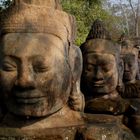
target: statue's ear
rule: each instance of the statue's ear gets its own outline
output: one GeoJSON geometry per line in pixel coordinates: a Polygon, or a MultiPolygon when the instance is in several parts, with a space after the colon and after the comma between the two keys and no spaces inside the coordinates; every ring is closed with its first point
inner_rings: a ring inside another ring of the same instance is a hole
{"type": "Polygon", "coordinates": [[[117,88],[118,92],[123,92],[124,88],[123,79],[124,69],[124,65],[123,60],[124,59],[120,58],[118,64],[118,81],[117,88]]]}
{"type": "Polygon", "coordinates": [[[123,79],[124,69],[124,65],[123,60],[124,59],[120,58],[118,64],[118,71],[120,79],[123,79]]]}
{"type": "Polygon", "coordinates": [[[85,100],[84,102],[84,97],[80,90],[80,82],[82,70],[82,55],[80,50],[79,47],[75,46],[70,46],[69,53],[69,62],[71,70],[72,76],[72,83],[71,92],[70,94],[68,103],[70,108],[72,108],[74,110],[78,111],[82,111],[84,110],[85,100]]]}
{"type": "Polygon", "coordinates": [[[138,61],[137,66],[137,71],[136,76],[136,80],[140,80],[140,69],[139,71],[140,67],[139,69],[139,63],[137,58],[137,63],[138,61]]]}

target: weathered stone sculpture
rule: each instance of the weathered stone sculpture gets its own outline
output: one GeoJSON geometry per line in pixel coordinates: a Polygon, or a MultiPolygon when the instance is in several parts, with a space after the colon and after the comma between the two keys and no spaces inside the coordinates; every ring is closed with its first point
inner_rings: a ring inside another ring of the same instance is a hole
{"type": "MultiPolygon", "coordinates": [[[[118,42],[124,50],[126,47],[126,49],[133,48],[133,47],[138,48],[139,44],[139,39],[137,38],[129,38],[126,34],[122,34],[119,40],[118,41],[118,42]]],[[[138,70],[135,78],[138,80],[140,80],[140,73],[138,70]]]]}
{"type": "Polygon", "coordinates": [[[120,97],[116,89],[117,86],[121,80],[120,78],[119,71],[123,68],[120,64],[120,51],[121,49],[119,45],[111,41],[106,30],[104,28],[104,24],[103,26],[102,22],[97,20],[94,23],[91,30],[92,30],[88,36],[86,41],[81,47],[81,48],[83,55],[84,62],[83,63],[83,70],[81,84],[81,88],[83,93],[84,93],[86,101],[85,111],[87,112],[94,113],[103,113],[116,114],[120,114],[124,113],[127,109],[128,108],[128,104],[120,97]],[[100,28],[97,28],[98,23],[100,26],[100,28]],[[96,33],[95,35],[90,35],[93,34],[96,33]],[[104,36],[104,38],[101,37],[104,36]],[[93,37],[88,37],[91,36],[93,37]]]}
{"type": "MultiPolygon", "coordinates": [[[[66,102],[66,98],[70,96],[68,93],[72,90],[72,86],[67,86],[78,81],[80,76],[72,79],[71,75],[76,73],[74,67],[70,66],[75,62],[68,62],[67,57],[71,57],[69,61],[74,61],[77,59],[78,62],[81,63],[81,58],[75,58],[80,56],[77,51],[72,45],[74,52],[70,51],[70,55],[74,56],[68,56],[67,51],[69,47],[68,43],[72,44],[73,31],[73,27],[70,22],[74,19],[67,14],[55,9],[57,6],[54,7],[49,5],[54,5],[53,1],[44,2],[40,1],[43,5],[48,3],[48,6],[42,8],[42,12],[40,9],[41,7],[35,7],[36,1],[32,0],[34,1],[30,1],[31,5],[23,1],[15,1],[15,6],[11,7],[5,12],[1,16],[1,33],[2,38],[1,43],[1,52],[3,51],[1,64],[2,64],[1,80],[2,81],[2,88],[3,92],[7,94],[5,98],[8,102],[7,105],[11,112],[19,115],[32,116],[45,116],[51,114],[56,111],[60,109],[66,102]],[[52,68],[59,63],[60,65],[64,65],[60,70],[52,68]],[[62,22],[59,22],[56,17],[62,17],[62,22]],[[57,92],[50,98],[50,93],[52,93],[56,90],[57,92]],[[27,95],[26,90],[32,93],[34,95],[27,95]],[[72,67],[74,72],[71,74],[69,67],[72,67]],[[63,94],[62,89],[67,96],[64,95],[60,96],[59,93],[63,94]],[[13,92],[13,95],[7,95],[11,92],[13,92]],[[45,97],[47,92],[49,94],[47,98],[45,97]],[[12,87],[4,88],[11,85],[12,83],[12,87]],[[55,81],[50,78],[55,77],[55,81]],[[47,79],[52,82],[47,83],[47,79]],[[33,97],[33,100],[27,100],[33,97]],[[56,53],[52,52],[56,49],[56,53]],[[12,74],[12,78],[8,76],[12,74]],[[39,104],[40,108],[36,108],[39,104]],[[26,107],[26,102],[29,103],[26,107]],[[63,55],[66,57],[59,57],[63,55]],[[12,98],[7,96],[14,96],[12,98]],[[3,36],[6,33],[10,33],[3,36]],[[21,91],[24,94],[20,94],[21,91]],[[41,98],[38,100],[35,98],[41,98]],[[56,103],[59,102],[59,105],[56,103]],[[67,33],[69,30],[69,34],[67,33]],[[33,57],[32,59],[29,57],[33,57]],[[63,77],[63,73],[65,76],[63,77]],[[66,79],[64,78],[66,75],[66,79]],[[60,82],[58,86],[58,82],[60,82]],[[57,95],[55,99],[55,95],[57,95]],[[15,50],[15,52],[12,51],[15,50]],[[34,103],[37,102],[37,104],[34,103]]],[[[80,71],[81,65],[79,69],[80,71]]]]}
{"type": "Polygon", "coordinates": [[[86,40],[94,39],[98,39],[96,38],[101,39],[111,40],[111,38],[110,34],[105,28],[101,20],[97,19],[96,18],[96,22],[94,22],[88,35],[86,40]]]}
{"type": "MultiPolygon", "coordinates": [[[[76,47],[73,44],[75,30],[74,26],[75,22],[73,17],[60,10],[58,1],[46,0],[47,1],[39,0],[35,1],[35,0],[28,1],[24,0],[15,0],[13,4],[5,11],[0,15],[0,58],[1,56],[0,65],[1,96],[4,105],[7,110],[6,114],[2,116],[1,127],[4,126],[17,128],[20,127],[25,128],[26,132],[28,130],[62,127],[69,125],[75,125],[83,123],[78,112],[74,112],[73,110],[83,110],[84,104],[84,99],[79,87],[82,67],[82,60],[80,50],[76,47]],[[46,116],[46,119],[41,118],[46,116]],[[39,3],[39,6],[35,5],[39,3]],[[78,70],[76,68],[78,64],[78,70]]],[[[0,135],[8,136],[7,139],[10,137],[10,133],[3,130],[0,135]],[[2,133],[5,132],[5,135],[2,133]]],[[[16,131],[11,135],[15,136],[20,134],[16,128],[11,131],[16,131]]],[[[34,135],[39,133],[33,133],[34,135]]],[[[24,134],[20,135],[24,137],[24,134]]]]}
{"type": "Polygon", "coordinates": [[[134,90],[135,88],[130,87],[137,82],[139,81],[136,81],[136,76],[138,72],[138,49],[134,47],[127,47],[123,46],[122,49],[122,57],[124,65],[124,68],[123,81],[125,85],[125,88],[124,95],[122,94],[123,97],[131,98],[132,97],[136,97],[140,96],[137,94],[139,94],[137,90],[134,90]]]}
{"type": "Polygon", "coordinates": [[[139,121],[140,119],[140,101],[139,96],[140,98],[140,81],[135,79],[138,72],[138,49],[136,47],[130,46],[132,47],[123,46],[122,49],[122,57],[124,64],[124,72],[123,76],[124,88],[124,92],[122,92],[120,93],[122,97],[128,100],[132,105],[135,110],[136,111],[131,114],[128,114],[128,120],[127,124],[134,132],[139,139],[140,137],[140,125],[139,121]]]}
{"type": "MultiPolygon", "coordinates": [[[[92,28],[88,36],[86,41],[81,47],[82,52],[83,56],[83,69],[81,81],[81,89],[85,96],[85,112],[89,113],[108,114],[112,114],[112,115],[108,115],[108,118],[113,115],[116,115],[125,114],[130,108],[129,104],[126,100],[122,99],[117,90],[117,86],[120,87],[122,86],[122,80],[123,70],[123,66],[122,59],[120,59],[120,56],[121,48],[118,44],[111,41],[109,34],[104,27],[103,23],[101,21],[97,20],[93,23],[93,24],[92,28]]],[[[123,121],[122,117],[124,116],[122,115],[117,117],[120,118],[121,122],[123,121]]],[[[89,132],[93,131],[93,129],[89,129],[88,133],[89,132]]],[[[132,139],[134,138],[130,138],[128,135],[128,139],[132,139]]],[[[130,135],[132,134],[130,131],[130,135]]]]}
{"type": "Polygon", "coordinates": [[[138,57],[138,70],[139,68],[138,73],[136,77],[137,80],[140,80],[140,38],[138,37],[136,37],[132,39],[134,43],[134,46],[139,50],[138,57]]]}
{"type": "Polygon", "coordinates": [[[73,44],[75,33],[75,23],[73,17],[62,11],[57,0],[15,0],[13,4],[5,11],[0,16],[0,81],[1,99],[3,102],[2,106],[6,109],[0,120],[0,139],[25,140],[84,140],[82,139],[100,140],[103,138],[118,140],[125,140],[129,137],[133,140],[136,138],[129,134],[129,130],[119,123],[118,124],[119,119],[105,116],[102,116],[100,120],[98,115],[85,114],[77,111],[83,110],[84,106],[84,98],[80,90],[80,78],[82,70],[82,61],[81,52],[73,44]],[[96,132],[92,131],[96,129],[96,132]]]}

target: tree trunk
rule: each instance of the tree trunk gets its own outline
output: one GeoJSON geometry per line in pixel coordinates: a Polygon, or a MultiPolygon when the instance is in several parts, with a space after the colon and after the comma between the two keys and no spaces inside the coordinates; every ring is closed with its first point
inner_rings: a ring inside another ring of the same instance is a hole
{"type": "Polygon", "coordinates": [[[126,13],[122,4],[122,0],[120,0],[120,4],[123,14],[124,19],[125,17],[125,21],[128,37],[130,34],[129,27],[129,23],[127,13],[126,13]]]}
{"type": "Polygon", "coordinates": [[[129,0],[129,3],[133,13],[134,19],[134,23],[135,21],[134,26],[135,36],[138,37],[139,35],[139,27],[138,29],[139,25],[138,27],[139,22],[138,24],[139,18],[139,10],[140,0],[138,0],[137,7],[137,8],[135,11],[133,5],[132,4],[132,0],[129,0]]]}

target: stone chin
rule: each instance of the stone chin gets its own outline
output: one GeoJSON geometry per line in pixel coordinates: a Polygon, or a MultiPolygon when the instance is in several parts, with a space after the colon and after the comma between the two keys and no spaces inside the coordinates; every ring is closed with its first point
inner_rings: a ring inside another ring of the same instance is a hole
{"type": "MultiPolygon", "coordinates": [[[[93,94],[94,98],[96,95],[96,97],[104,95],[109,94],[115,91],[117,86],[117,77],[116,80],[112,80],[108,82],[110,83],[105,83],[101,85],[96,86],[98,85],[95,86],[94,84],[91,84],[91,82],[88,82],[88,84],[85,83],[86,87],[87,87],[88,91],[90,94],[91,97],[93,94]]],[[[110,79],[112,79],[111,77],[110,79]]]]}
{"type": "Polygon", "coordinates": [[[131,74],[124,73],[123,80],[125,82],[129,82],[134,80],[136,78],[133,78],[131,74]]]}
{"type": "Polygon", "coordinates": [[[12,100],[8,101],[6,105],[10,113],[14,114],[15,115],[26,117],[26,116],[31,117],[41,117],[48,116],[56,112],[62,108],[63,108],[64,104],[64,101],[59,100],[57,99],[54,103],[53,101],[53,105],[49,105],[48,100],[47,102],[46,98],[41,98],[43,99],[38,99],[38,102],[34,103],[27,103],[29,104],[22,103],[16,103],[16,102],[12,100]]]}
{"type": "Polygon", "coordinates": [[[92,93],[95,94],[97,95],[95,96],[100,96],[104,95],[109,94],[117,89],[115,88],[117,87],[112,87],[104,86],[102,87],[93,87],[92,93]]]}

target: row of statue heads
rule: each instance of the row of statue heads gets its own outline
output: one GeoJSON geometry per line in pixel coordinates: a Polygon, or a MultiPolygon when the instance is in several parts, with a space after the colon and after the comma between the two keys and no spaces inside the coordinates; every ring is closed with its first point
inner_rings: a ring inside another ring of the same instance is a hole
{"type": "MultiPolygon", "coordinates": [[[[72,15],[68,14],[62,10],[59,0],[14,0],[10,7],[0,13],[0,91],[1,106],[0,127],[0,136],[9,134],[1,134],[1,133],[5,127],[20,128],[28,126],[27,130],[35,130],[31,127],[52,128],[57,128],[81,125],[85,127],[80,128],[79,136],[77,140],[84,138],[91,137],[91,139],[96,139],[92,135],[94,129],[89,124],[94,114],[123,115],[125,119],[124,124],[131,129],[136,135],[140,133],[139,120],[139,87],[138,50],[137,46],[127,40],[120,41],[120,43],[111,40],[109,33],[105,28],[104,24],[100,20],[96,20],[93,24],[85,42],[79,48],[74,45],[75,35],[76,30],[75,19],[72,15]],[[46,121],[39,121],[43,118],[46,121]],[[90,115],[86,115],[88,112],[90,115]]],[[[134,140],[134,138],[128,129],[129,139],[134,140]]],[[[128,139],[123,137],[121,140],[124,140],[128,139]]],[[[117,138],[113,140],[120,140],[120,138],[117,138]]],[[[71,140],[74,140],[71,135],[71,140]]]]}
{"type": "Polygon", "coordinates": [[[107,113],[116,115],[119,114],[127,114],[127,119],[126,125],[132,129],[135,133],[139,135],[140,128],[139,127],[139,121],[140,109],[139,95],[140,91],[139,78],[139,38],[130,39],[123,33],[118,41],[113,41],[111,38],[109,32],[105,28],[103,21],[97,19],[94,22],[88,35],[86,40],[80,47],[83,57],[83,67],[81,79],[81,90],[85,97],[85,112],[90,113],[107,113]],[[130,108],[127,106],[129,101],[130,108]]]}

